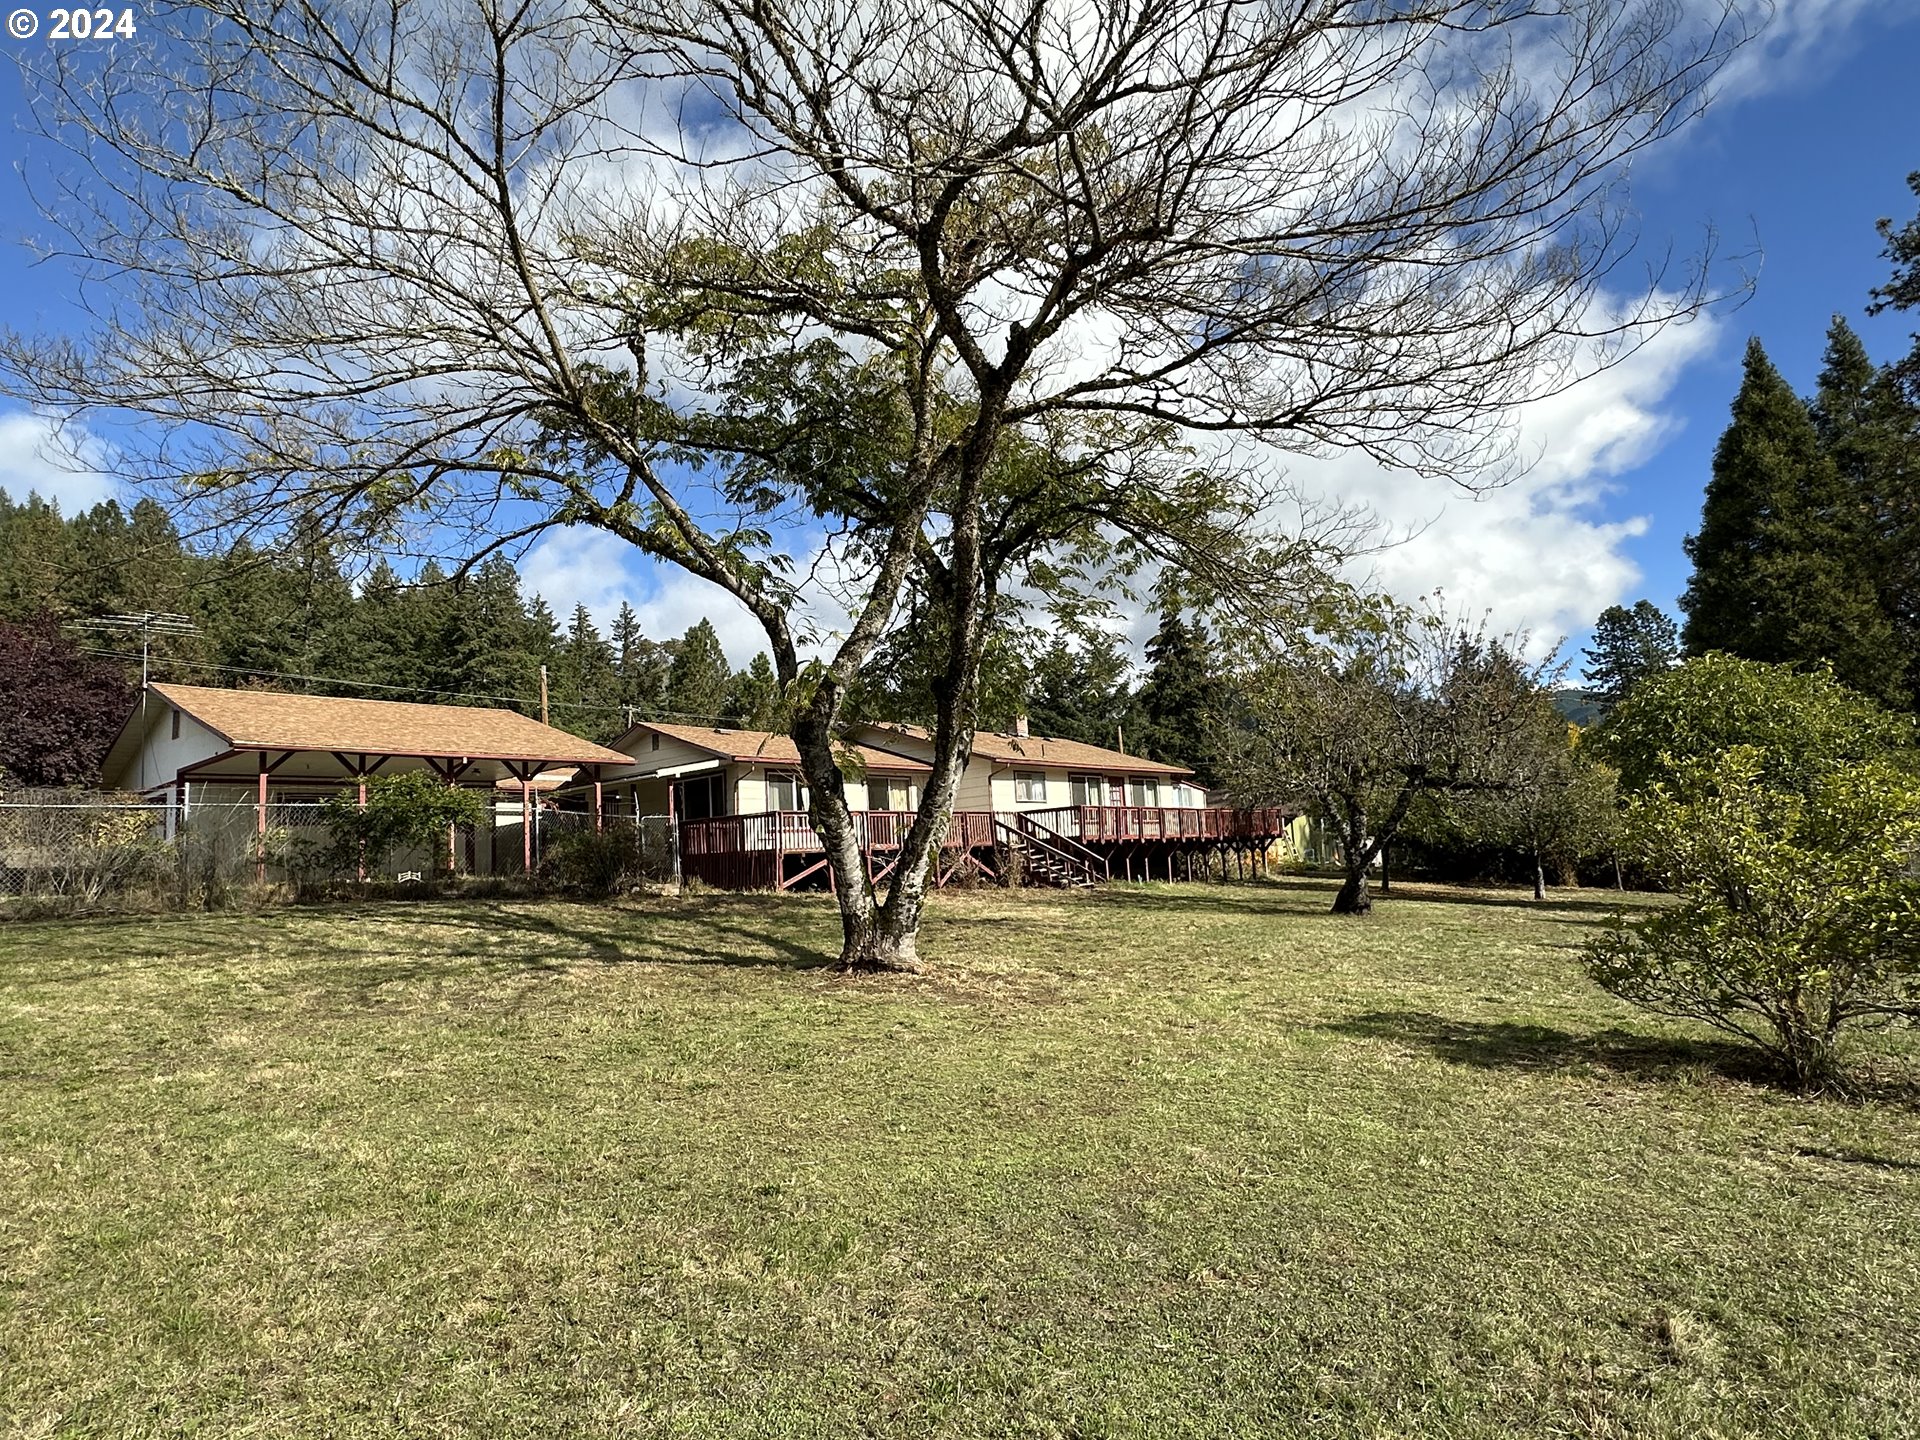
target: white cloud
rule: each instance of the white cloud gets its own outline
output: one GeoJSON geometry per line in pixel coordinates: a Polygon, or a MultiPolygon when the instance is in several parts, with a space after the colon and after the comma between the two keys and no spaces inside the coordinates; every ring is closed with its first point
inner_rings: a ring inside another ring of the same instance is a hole
{"type": "Polygon", "coordinates": [[[1663,407],[1685,366],[1712,349],[1721,330],[1716,320],[1705,318],[1663,330],[1633,356],[1561,394],[1523,407],[1517,415],[1520,452],[1534,461],[1517,479],[1478,494],[1377,466],[1349,454],[1291,462],[1289,476],[1304,494],[1370,508],[1390,531],[1411,537],[1356,564],[1354,573],[1406,602],[1440,591],[1450,612],[1468,619],[1487,614],[1496,630],[1529,630],[1536,655],[1591,623],[1594,614],[1628,595],[1641,573],[1622,547],[1648,528],[1646,516],[1608,514],[1617,476],[1643,463],[1679,428],[1680,420],[1663,407]]]}
{"type": "Polygon", "coordinates": [[[0,489],[15,501],[24,501],[31,492],[58,503],[63,514],[72,515],[120,493],[119,483],[101,469],[106,459],[98,442],[83,432],[60,432],[51,421],[25,410],[0,414],[0,489]]]}
{"type": "MultiPolygon", "coordinates": [[[[1721,103],[1744,100],[1821,80],[1860,40],[1859,23],[1870,18],[1903,21],[1913,16],[1911,0],[1780,0],[1760,38],[1736,55],[1713,87],[1721,103]]],[[[1694,8],[1708,14],[1717,12],[1718,0],[1697,0],[1694,8]]]]}
{"type": "Polygon", "coordinates": [[[565,626],[577,604],[586,606],[603,635],[607,632],[623,601],[634,606],[645,634],[654,639],[678,638],[704,617],[712,621],[730,663],[739,669],[767,645],[763,630],[747,610],[718,586],[643,556],[624,541],[603,531],[573,527],[547,533],[521,560],[518,566],[525,592],[543,596],[565,626]]]}

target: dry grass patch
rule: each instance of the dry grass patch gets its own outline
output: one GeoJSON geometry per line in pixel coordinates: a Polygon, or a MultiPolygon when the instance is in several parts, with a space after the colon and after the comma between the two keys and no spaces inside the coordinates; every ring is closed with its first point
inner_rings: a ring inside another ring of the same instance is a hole
{"type": "Polygon", "coordinates": [[[1851,1106],[1785,1096],[1713,1036],[1624,1010],[1579,977],[1576,946],[1612,897],[1562,894],[1549,903],[1400,886],[1371,923],[1324,916],[1322,885],[1124,887],[1078,896],[986,891],[941,897],[927,933],[930,975],[848,980],[823,967],[837,921],[820,899],[712,896],[604,908],[518,901],[0,928],[0,1430],[53,1436],[736,1435],[1892,1436],[1920,1431],[1920,1111],[1894,1097],[1851,1106]]]}

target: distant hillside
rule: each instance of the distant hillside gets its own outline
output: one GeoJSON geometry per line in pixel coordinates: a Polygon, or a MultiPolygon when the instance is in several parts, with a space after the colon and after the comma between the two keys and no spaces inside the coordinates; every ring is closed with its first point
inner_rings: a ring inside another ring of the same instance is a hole
{"type": "Polygon", "coordinates": [[[1555,690],[1552,697],[1556,710],[1570,722],[1584,729],[1598,722],[1603,714],[1595,693],[1584,689],[1570,687],[1555,690]]]}

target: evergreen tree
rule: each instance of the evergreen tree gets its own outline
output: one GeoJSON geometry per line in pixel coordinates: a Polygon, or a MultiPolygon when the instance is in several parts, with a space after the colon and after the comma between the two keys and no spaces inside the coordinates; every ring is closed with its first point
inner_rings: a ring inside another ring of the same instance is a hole
{"type": "Polygon", "coordinates": [[[1641,598],[1630,609],[1616,604],[1603,611],[1594,625],[1592,646],[1583,652],[1587,662],[1585,676],[1603,711],[1618,705],[1639,681],[1669,669],[1679,658],[1678,630],[1673,620],[1649,601],[1641,598]]]}
{"type": "Polygon", "coordinates": [[[732,676],[726,714],[745,728],[783,733],[791,721],[790,711],[781,694],[778,679],[770,659],[765,652],[758,652],[745,670],[732,676]]]}
{"type": "Polygon", "coordinates": [[[1130,737],[1137,752],[1157,761],[1190,766],[1204,783],[1212,783],[1213,758],[1209,722],[1219,709],[1222,691],[1210,637],[1201,622],[1188,622],[1171,606],[1161,613],[1159,628],[1146,647],[1148,674],[1135,700],[1135,734],[1130,737]]]}
{"type": "Polygon", "coordinates": [[[634,721],[658,715],[666,709],[669,677],[678,641],[654,641],[643,634],[636,611],[624,601],[614,623],[610,639],[618,676],[618,702],[634,721]]]}
{"type": "Polygon", "coordinates": [[[538,663],[528,648],[529,621],[514,566],[504,556],[494,555],[477,567],[455,591],[445,651],[448,662],[445,688],[475,698],[472,704],[501,705],[504,697],[514,697],[514,707],[529,715],[537,715],[538,663]]]}
{"type": "Polygon", "coordinates": [[[1827,661],[1844,682],[1881,698],[1903,694],[1901,657],[1866,564],[1868,543],[1859,511],[1823,445],[1808,408],[1777,373],[1757,339],[1748,344],[1741,389],[1732,407],[1733,418],[1716,449],[1700,530],[1685,543],[1695,570],[1681,605],[1688,615],[1683,637],[1686,651],[1693,656],[1716,650],[1754,660],[1809,665],[1827,661]]]}
{"type": "MultiPolygon", "coordinates": [[[[1889,309],[1903,312],[1920,310],[1920,215],[1896,229],[1891,219],[1880,219],[1876,227],[1885,243],[1882,255],[1893,263],[1893,275],[1887,284],[1872,290],[1873,301],[1868,308],[1869,315],[1877,315],[1889,309]]],[[[1897,378],[1920,401],[1920,332],[1915,332],[1911,352],[1893,368],[1897,378]]],[[[1920,199],[1920,170],[1908,174],[1907,186],[1920,199]]]]}
{"type": "Polygon", "coordinates": [[[705,723],[723,715],[727,705],[731,673],[716,632],[710,621],[703,619],[687,631],[680,641],[669,671],[665,706],[671,719],[705,723]]]}
{"type": "Polygon", "coordinates": [[[1032,733],[1111,747],[1127,720],[1132,698],[1129,682],[1129,664],[1121,640],[1105,631],[1093,631],[1074,646],[1057,634],[1032,664],[1029,714],[1032,733]]]}
{"type": "Polygon", "coordinates": [[[8,504],[0,514],[0,618],[23,620],[48,614],[62,620],[76,618],[76,609],[62,598],[63,581],[71,570],[69,530],[56,505],[31,493],[20,502],[8,504]]]}
{"type": "Polygon", "coordinates": [[[590,738],[614,738],[624,729],[618,706],[618,678],[613,650],[600,635],[585,605],[576,605],[553,673],[552,724],[590,738]]]}

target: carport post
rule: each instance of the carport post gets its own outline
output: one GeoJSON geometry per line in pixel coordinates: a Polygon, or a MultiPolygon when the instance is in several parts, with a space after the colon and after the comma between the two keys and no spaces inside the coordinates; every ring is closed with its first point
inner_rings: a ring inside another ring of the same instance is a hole
{"type": "Polygon", "coordinates": [[[604,800],[601,773],[598,766],[591,767],[594,778],[593,791],[593,815],[595,834],[603,833],[603,808],[604,800]]]}
{"type": "Polygon", "coordinates": [[[532,874],[532,808],[531,771],[520,778],[523,812],[523,873],[532,874]]]}
{"type": "Polygon", "coordinates": [[[256,814],[257,822],[257,882],[264,884],[266,877],[267,800],[269,775],[267,755],[263,750],[258,756],[259,765],[256,814]]]}
{"type": "MultiPolygon", "coordinates": [[[[366,776],[366,756],[361,754],[356,768],[358,779],[358,809],[362,812],[366,811],[368,800],[368,788],[366,776]]],[[[358,880],[363,883],[367,879],[365,862],[366,854],[364,834],[359,844],[358,871],[358,880]]]]}

